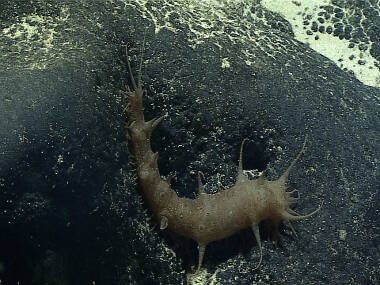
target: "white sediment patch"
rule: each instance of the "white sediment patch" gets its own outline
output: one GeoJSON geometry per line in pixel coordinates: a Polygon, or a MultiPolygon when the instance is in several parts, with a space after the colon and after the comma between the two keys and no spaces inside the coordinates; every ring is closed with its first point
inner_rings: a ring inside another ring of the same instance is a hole
{"type": "Polygon", "coordinates": [[[60,12],[60,16],[56,17],[50,16],[43,16],[33,13],[29,15],[17,17],[13,19],[13,23],[0,29],[0,39],[8,40],[6,45],[2,47],[0,44],[0,62],[2,57],[12,57],[12,68],[16,67],[16,66],[29,69],[46,69],[49,64],[57,58],[62,56],[55,51],[54,52],[56,38],[58,34],[56,30],[58,26],[64,26],[69,16],[68,7],[63,7],[60,12]],[[1,48],[3,48],[6,46],[11,50],[6,52],[1,52],[1,48]]]}
{"type": "Polygon", "coordinates": [[[335,62],[341,69],[346,69],[352,71],[358,80],[360,80],[363,84],[376,87],[380,87],[380,69],[375,66],[380,64],[369,52],[370,48],[365,51],[360,51],[357,45],[353,48],[349,48],[349,41],[344,39],[341,40],[331,34],[323,33],[313,33],[313,35],[307,35],[303,23],[303,14],[313,15],[311,21],[316,20],[320,11],[320,6],[331,4],[329,0],[311,0],[305,1],[283,0],[264,0],[260,3],[268,10],[281,14],[291,25],[296,39],[304,43],[309,44],[311,48],[335,62]],[[358,64],[359,59],[363,64],[358,64]],[[318,41],[314,38],[318,35],[318,41]],[[348,58],[353,55],[353,59],[348,58]]]}

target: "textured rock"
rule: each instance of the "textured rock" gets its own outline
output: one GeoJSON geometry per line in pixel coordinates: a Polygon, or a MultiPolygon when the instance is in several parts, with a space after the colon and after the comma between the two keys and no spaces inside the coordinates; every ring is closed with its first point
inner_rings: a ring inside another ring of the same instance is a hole
{"type": "Polygon", "coordinates": [[[186,274],[196,262],[196,246],[178,237],[163,236],[149,219],[134,179],[125,137],[123,103],[119,92],[128,80],[124,44],[129,44],[132,62],[136,61],[146,30],[143,77],[148,93],[145,102],[147,118],[152,118],[167,113],[167,117],[153,134],[153,148],[160,152],[159,167],[164,175],[177,172],[173,187],[180,196],[193,196],[196,189],[196,173],[200,169],[206,176],[206,192],[216,192],[219,179],[225,185],[231,184],[236,176],[239,146],[244,137],[252,141],[246,143],[244,168],[263,170],[272,178],[280,174],[301,147],[305,134],[310,138],[306,153],[290,175],[290,185],[301,193],[302,201],[296,210],[305,214],[316,207],[316,201],[324,202],[321,212],[311,221],[295,224],[299,239],[287,232],[280,248],[274,248],[264,235],[264,258],[260,270],[253,270],[258,259],[258,249],[249,230],[209,247],[204,263],[207,270],[195,278],[199,282],[253,284],[345,283],[374,284],[379,281],[379,194],[378,190],[379,118],[379,89],[365,86],[325,58],[294,39],[289,24],[279,16],[263,9],[257,1],[183,3],[179,1],[122,1],[55,1],[3,1],[0,16],[0,97],[2,101],[0,105],[0,240],[6,247],[0,261],[3,268],[2,282],[9,284],[18,281],[40,284],[54,280],[60,284],[82,284],[94,281],[98,284],[178,284],[186,282],[186,274]],[[41,274],[41,269],[55,266],[53,273],[41,274]],[[342,231],[347,232],[344,240],[339,237],[342,231]]]}

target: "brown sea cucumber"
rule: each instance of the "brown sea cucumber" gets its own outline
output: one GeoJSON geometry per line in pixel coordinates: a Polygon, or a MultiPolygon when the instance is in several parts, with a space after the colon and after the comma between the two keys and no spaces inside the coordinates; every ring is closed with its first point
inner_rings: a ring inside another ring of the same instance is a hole
{"type": "Polygon", "coordinates": [[[240,230],[248,227],[252,229],[260,250],[260,259],[256,269],[262,261],[262,248],[258,224],[264,220],[269,220],[273,226],[274,234],[278,235],[278,228],[281,223],[287,224],[294,231],[290,222],[307,218],[318,212],[320,207],[308,215],[300,215],[290,208],[300,198],[292,196],[294,191],[288,193],[286,184],[290,171],[305,150],[306,139],[301,150],[283,174],[276,180],[272,181],[268,180],[262,175],[257,179],[251,180],[243,173],[242,160],[243,147],[245,140],[241,143],[237,180],[232,187],[214,194],[206,194],[202,182],[201,172],[198,173],[198,196],[194,199],[183,197],[178,197],[175,191],[170,187],[170,178],[165,180],[161,176],[157,165],[158,153],[152,151],[150,142],[152,131],[164,117],[156,118],[148,121],[144,118],[142,98],[145,92],[141,81],[142,54],[139,69],[137,83],[133,75],[127,52],[127,62],[133,89],[128,86],[124,92],[127,100],[128,136],[136,164],[138,177],[140,182],[144,197],[156,220],[159,224],[161,230],[168,229],[176,233],[195,240],[198,244],[199,255],[198,270],[201,267],[206,246],[211,242],[227,238],[240,230]]]}

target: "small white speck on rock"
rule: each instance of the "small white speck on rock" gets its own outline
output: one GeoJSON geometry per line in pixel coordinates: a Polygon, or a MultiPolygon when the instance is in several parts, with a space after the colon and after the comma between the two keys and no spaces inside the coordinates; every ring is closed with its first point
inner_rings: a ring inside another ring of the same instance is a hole
{"type": "Polygon", "coordinates": [[[345,241],[347,236],[347,234],[346,230],[340,229],[342,230],[338,230],[339,238],[341,241],[345,241]]]}

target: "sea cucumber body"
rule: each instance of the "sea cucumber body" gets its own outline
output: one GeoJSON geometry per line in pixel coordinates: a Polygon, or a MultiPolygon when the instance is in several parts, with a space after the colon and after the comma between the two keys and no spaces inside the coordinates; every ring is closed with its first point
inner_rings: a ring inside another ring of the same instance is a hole
{"type": "Polygon", "coordinates": [[[248,227],[274,215],[267,210],[273,207],[267,203],[274,200],[270,197],[271,193],[267,188],[265,183],[258,183],[258,179],[239,184],[216,194],[211,194],[201,193],[196,199],[180,198],[173,195],[171,200],[162,211],[162,216],[168,217],[168,228],[178,233],[191,238],[201,244],[207,244],[213,241],[220,240],[230,236],[240,230],[248,227]]]}
{"type": "Polygon", "coordinates": [[[237,179],[236,183],[228,189],[222,190],[215,194],[205,194],[200,172],[198,176],[198,196],[194,199],[178,197],[176,193],[170,186],[170,179],[165,180],[161,177],[158,167],[158,153],[154,153],[151,148],[150,140],[153,129],[159,124],[163,117],[145,122],[142,99],[144,92],[142,86],[140,73],[138,84],[134,81],[128,60],[133,86],[133,91],[128,86],[125,95],[127,99],[128,129],[128,136],[136,162],[137,172],[146,202],[160,226],[161,230],[168,229],[196,241],[199,246],[199,253],[198,270],[201,266],[206,245],[213,241],[220,240],[230,236],[244,228],[251,227],[260,249],[260,265],[262,257],[262,250],[258,224],[264,220],[270,220],[276,237],[278,233],[278,226],[282,221],[290,225],[290,221],[304,219],[316,213],[320,208],[309,214],[302,216],[289,207],[298,201],[298,197],[293,197],[291,192],[287,192],[286,184],[290,171],[305,149],[306,139],[301,151],[286,170],[277,180],[270,181],[263,176],[251,181],[243,174],[242,157],[244,139],[241,146],[237,179]]]}

